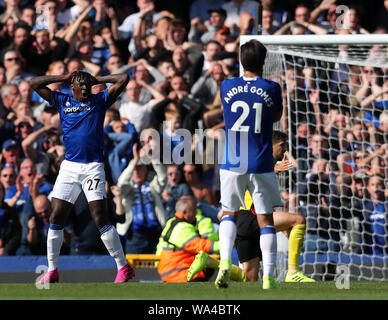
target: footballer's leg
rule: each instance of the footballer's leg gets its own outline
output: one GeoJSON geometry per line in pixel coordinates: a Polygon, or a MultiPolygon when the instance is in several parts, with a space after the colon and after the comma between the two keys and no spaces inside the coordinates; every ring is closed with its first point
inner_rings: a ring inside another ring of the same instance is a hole
{"type": "Polygon", "coordinates": [[[242,263],[244,272],[246,275],[247,281],[251,282],[255,282],[258,281],[258,277],[260,262],[260,258],[258,257],[256,257],[248,261],[242,263]]]}
{"type": "Polygon", "coordinates": [[[88,201],[91,214],[94,221],[101,235],[101,239],[109,253],[114,259],[117,266],[118,272],[114,282],[119,283],[126,282],[134,277],[135,273],[132,267],[128,263],[118,234],[116,229],[109,220],[108,210],[106,196],[106,183],[104,167],[102,163],[90,163],[86,169],[86,173],[82,176],[82,188],[88,201]]]}
{"type": "Polygon", "coordinates": [[[134,277],[135,273],[132,267],[128,264],[121,244],[120,239],[115,227],[110,223],[108,218],[107,203],[107,199],[102,199],[89,202],[89,206],[92,217],[101,235],[101,239],[109,253],[115,260],[117,266],[118,272],[114,282],[119,283],[126,282],[134,277]]]}
{"type": "Polygon", "coordinates": [[[211,268],[216,269],[218,269],[219,265],[219,261],[218,263],[214,261],[210,261],[209,256],[205,251],[199,251],[196,256],[194,260],[188,269],[187,280],[189,282],[193,279],[195,275],[204,270],[206,268],[211,266],[207,266],[213,262],[215,262],[211,268]],[[209,259],[209,264],[208,262],[209,259]]]}
{"type": "Polygon", "coordinates": [[[49,229],[47,235],[47,249],[48,271],[40,280],[40,283],[54,283],[59,281],[58,265],[58,261],[60,253],[64,238],[64,227],[69,213],[73,206],[73,204],[69,202],[56,198],[52,198],[51,205],[52,203],[52,212],[50,216],[50,222],[49,229]]]}
{"type": "Polygon", "coordinates": [[[288,270],[285,281],[288,282],[316,282],[312,279],[303,274],[303,272],[299,270],[299,260],[300,256],[303,246],[304,237],[306,228],[305,219],[302,215],[298,214],[293,214],[286,212],[274,212],[274,223],[277,232],[280,231],[287,231],[291,228],[288,238],[289,238],[289,251],[288,266],[288,270]]]}
{"type": "Polygon", "coordinates": [[[52,198],[51,202],[52,208],[52,212],[50,216],[50,224],[47,236],[47,249],[48,271],[40,281],[41,283],[52,282],[58,282],[59,278],[58,269],[58,261],[61,247],[63,243],[64,235],[64,227],[68,216],[73,206],[81,191],[81,187],[70,170],[69,169],[69,162],[65,160],[61,163],[61,168],[57,177],[52,193],[52,198]]]}
{"type": "Polygon", "coordinates": [[[220,258],[220,265],[218,275],[215,282],[216,288],[227,288],[227,283],[230,278],[232,263],[232,252],[235,241],[237,231],[236,230],[236,219],[239,209],[244,200],[244,195],[248,180],[247,175],[236,174],[236,173],[221,169],[220,172],[220,183],[221,197],[220,201],[222,205],[223,213],[219,226],[220,258]]]}
{"type": "Polygon", "coordinates": [[[274,277],[274,273],[276,265],[277,245],[276,230],[274,226],[272,213],[268,213],[266,214],[257,214],[257,220],[259,225],[260,231],[260,248],[262,253],[263,269],[263,289],[275,289],[279,287],[276,282],[274,277]]]}
{"type": "MultiPolygon", "coordinates": [[[[194,278],[195,275],[206,268],[215,269],[219,269],[219,265],[220,261],[212,257],[204,251],[200,251],[196,256],[188,271],[187,280],[190,281],[194,278]]],[[[242,282],[246,282],[247,278],[243,270],[237,266],[232,264],[231,268],[230,279],[234,281],[242,282]]]]}
{"type": "Polygon", "coordinates": [[[219,271],[216,279],[215,284],[217,288],[227,288],[232,266],[232,252],[236,235],[236,220],[235,216],[238,214],[235,212],[231,212],[224,210],[223,215],[221,219],[219,227],[220,251],[220,260],[219,271]]]}
{"type": "Polygon", "coordinates": [[[274,278],[274,274],[276,265],[277,247],[277,243],[276,230],[274,226],[273,215],[273,207],[282,206],[282,201],[280,195],[277,179],[274,172],[267,172],[269,173],[255,174],[250,175],[249,191],[251,195],[256,213],[257,220],[260,230],[260,247],[262,255],[263,269],[263,289],[279,288],[274,278]]]}
{"type": "Polygon", "coordinates": [[[242,263],[244,273],[246,280],[251,282],[258,280],[259,263],[262,256],[260,248],[260,234],[259,227],[257,221],[256,214],[250,210],[240,210],[237,219],[237,234],[235,242],[235,245],[240,263],[242,263]]]}

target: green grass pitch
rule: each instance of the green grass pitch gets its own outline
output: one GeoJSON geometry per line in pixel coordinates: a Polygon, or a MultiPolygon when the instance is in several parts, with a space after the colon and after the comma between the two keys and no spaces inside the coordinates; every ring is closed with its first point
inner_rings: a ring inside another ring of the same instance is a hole
{"type": "Polygon", "coordinates": [[[216,289],[213,283],[189,283],[182,284],[176,283],[172,284],[143,282],[145,283],[133,282],[123,284],[103,283],[75,283],[51,284],[49,289],[37,289],[34,284],[0,284],[0,300],[6,300],[31,299],[38,300],[42,299],[47,300],[51,299],[60,300],[166,300],[291,300],[388,300],[388,281],[350,281],[350,288],[340,290],[336,288],[335,282],[297,283],[280,283],[281,289],[266,291],[262,290],[261,283],[243,283],[231,282],[228,289],[216,289]]]}

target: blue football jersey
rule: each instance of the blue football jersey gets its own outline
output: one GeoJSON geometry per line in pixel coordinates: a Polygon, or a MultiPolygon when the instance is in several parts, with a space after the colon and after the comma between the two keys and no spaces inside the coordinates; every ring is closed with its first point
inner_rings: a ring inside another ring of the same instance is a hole
{"type": "Polygon", "coordinates": [[[225,129],[226,139],[224,147],[223,161],[220,168],[241,173],[261,173],[272,172],[274,169],[272,149],[272,143],[273,123],[275,114],[282,111],[282,98],[280,84],[259,77],[253,78],[236,77],[238,78],[224,80],[221,85],[220,89],[225,123],[225,129]]]}
{"type": "Polygon", "coordinates": [[[95,162],[104,162],[104,143],[103,124],[106,110],[111,106],[108,95],[108,89],[105,90],[97,94],[91,94],[87,102],[82,102],[75,100],[73,96],[56,91],[52,91],[51,97],[53,106],[59,111],[62,128],[64,133],[63,136],[64,145],[66,149],[65,160],[84,163],[95,162]]]}

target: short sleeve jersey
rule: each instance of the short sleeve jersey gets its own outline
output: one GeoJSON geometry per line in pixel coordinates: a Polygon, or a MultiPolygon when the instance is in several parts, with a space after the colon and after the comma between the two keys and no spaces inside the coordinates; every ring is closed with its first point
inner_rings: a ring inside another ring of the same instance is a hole
{"type": "Polygon", "coordinates": [[[64,145],[66,149],[65,160],[84,163],[95,162],[104,162],[104,143],[103,124],[106,110],[111,106],[108,94],[108,89],[105,90],[97,94],[91,94],[86,102],[82,102],[75,100],[73,96],[56,91],[52,91],[51,97],[52,105],[59,111],[62,128],[64,133],[63,136],[64,145]]]}
{"type": "Polygon", "coordinates": [[[272,143],[273,123],[275,114],[282,111],[282,98],[280,85],[278,83],[258,77],[252,78],[237,77],[237,78],[224,80],[221,85],[220,89],[225,123],[225,140],[223,159],[221,169],[242,173],[263,173],[272,172],[274,169],[272,149],[272,143]]]}

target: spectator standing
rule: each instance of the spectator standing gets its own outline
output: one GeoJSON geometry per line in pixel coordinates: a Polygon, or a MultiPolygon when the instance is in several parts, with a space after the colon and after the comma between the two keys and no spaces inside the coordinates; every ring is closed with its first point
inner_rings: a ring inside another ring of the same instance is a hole
{"type": "MultiPolygon", "coordinates": [[[[144,11],[151,7],[153,12],[143,18],[152,20],[152,26],[159,19],[159,15],[154,9],[155,5],[153,0],[137,0],[137,5],[139,12],[134,13],[125,18],[125,19],[119,27],[118,29],[122,38],[123,39],[127,39],[132,38],[136,28],[136,26],[144,11]]],[[[128,48],[129,52],[133,52],[134,47],[134,41],[131,47],[131,41],[128,48]]]]}
{"type": "Polygon", "coordinates": [[[27,23],[27,24],[31,29],[35,24],[36,16],[36,12],[34,7],[32,6],[28,6],[23,9],[21,14],[20,19],[21,20],[27,23]]]}
{"type": "Polygon", "coordinates": [[[69,43],[62,39],[55,36],[51,41],[49,31],[44,29],[36,30],[35,36],[30,36],[24,41],[23,41],[19,47],[20,52],[26,61],[27,69],[26,71],[31,73],[35,75],[43,75],[47,70],[49,65],[54,61],[63,60],[66,56],[67,51],[69,47],[69,43]],[[56,43],[55,48],[52,44],[52,41],[56,43]]]}
{"type": "Polygon", "coordinates": [[[87,8],[89,4],[89,1],[85,0],[73,0],[74,5],[66,8],[66,7],[61,10],[59,10],[57,17],[58,24],[61,26],[64,26],[76,20],[83,11],[83,10],[87,8]]]}
{"type": "Polygon", "coordinates": [[[28,25],[28,24],[23,21],[19,21],[16,25],[15,27],[15,31],[13,39],[13,43],[10,45],[10,49],[11,48],[17,49],[20,46],[23,41],[27,39],[30,33],[31,29],[28,25]]]}
{"type": "Polygon", "coordinates": [[[262,34],[265,35],[269,35],[274,34],[277,29],[274,27],[273,20],[273,11],[269,8],[263,8],[262,11],[262,29],[263,27],[262,34]]]}
{"type": "Polygon", "coordinates": [[[204,105],[208,106],[213,104],[218,94],[219,97],[219,89],[222,82],[229,74],[229,70],[223,62],[219,61],[215,61],[210,64],[209,68],[204,75],[197,80],[194,84],[191,89],[191,93],[192,97],[197,99],[201,101],[204,105]]]}
{"type": "MultiPolygon", "coordinates": [[[[127,72],[135,67],[133,73],[134,79],[139,83],[144,82],[154,88],[161,82],[166,80],[165,76],[156,68],[152,66],[144,59],[140,59],[134,62],[123,66],[116,70],[116,74],[118,73],[127,72]]],[[[143,87],[140,94],[140,101],[145,104],[151,100],[153,95],[150,91],[143,87]]],[[[121,100],[121,103],[128,101],[128,95],[124,95],[121,100]]]]}
{"type": "Polygon", "coordinates": [[[170,164],[166,166],[167,178],[168,179],[166,187],[163,192],[162,195],[163,200],[167,219],[173,218],[175,211],[175,206],[177,202],[182,196],[187,195],[193,195],[192,191],[188,185],[183,179],[182,170],[179,165],[175,164],[170,164]]]}
{"type": "Polygon", "coordinates": [[[17,141],[12,139],[8,139],[3,143],[2,147],[1,168],[10,167],[11,167],[17,172],[19,172],[19,167],[21,159],[20,156],[20,147],[17,141]]]}
{"type": "Polygon", "coordinates": [[[153,107],[164,98],[159,92],[155,90],[144,82],[141,82],[142,86],[135,80],[130,80],[126,88],[126,94],[128,95],[129,101],[121,104],[119,111],[121,117],[131,122],[135,127],[137,132],[140,134],[142,130],[148,126],[153,107]],[[147,88],[153,93],[155,98],[147,103],[140,103],[140,96],[142,87],[147,88]]]}
{"type": "Polygon", "coordinates": [[[37,149],[36,141],[42,136],[52,130],[57,129],[57,126],[49,123],[37,130],[32,132],[25,137],[21,143],[25,157],[30,159],[36,164],[37,172],[42,174],[47,177],[49,175],[50,165],[50,159],[47,153],[41,151],[37,149]]]}
{"type": "Polygon", "coordinates": [[[369,197],[362,200],[355,204],[353,215],[359,217],[361,222],[361,228],[360,232],[361,236],[360,240],[362,244],[362,254],[385,255],[388,251],[388,239],[387,220],[388,204],[385,196],[384,181],[380,176],[374,175],[368,179],[367,185],[367,189],[369,197]]]}
{"type": "Polygon", "coordinates": [[[334,212],[330,206],[330,191],[329,187],[330,183],[335,183],[335,180],[331,181],[329,161],[322,159],[316,159],[313,164],[310,172],[307,176],[307,184],[301,184],[299,189],[301,214],[306,218],[306,233],[305,240],[306,242],[305,251],[309,253],[321,252],[339,252],[339,238],[338,227],[334,236],[333,226],[328,224],[330,218],[339,220],[340,216],[334,216],[334,212]]]}
{"type": "MultiPolygon", "coordinates": [[[[33,199],[33,204],[34,212],[28,221],[27,225],[29,230],[27,236],[27,242],[31,252],[34,255],[45,255],[47,251],[47,236],[50,224],[49,219],[52,212],[51,202],[49,200],[46,195],[41,194],[37,196],[33,199]]],[[[70,235],[66,229],[64,232],[64,244],[61,248],[61,254],[70,254],[70,235]]]]}
{"type": "Polygon", "coordinates": [[[34,104],[34,102],[32,100],[33,91],[28,81],[23,80],[23,81],[20,82],[18,87],[20,94],[20,99],[24,102],[28,104],[32,107],[34,104]]]}
{"type": "MultiPolygon", "coordinates": [[[[34,178],[42,178],[42,175],[37,175],[36,167],[34,162],[30,159],[24,159],[20,165],[20,172],[18,177],[16,181],[16,185],[11,186],[8,190],[5,196],[5,200],[11,207],[15,206],[19,213],[21,212],[25,203],[31,195],[33,184],[34,178]]],[[[42,181],[41,179],[39,186],[37,186],[37,192],[48,196],[52,189],[52,185],[42,181]]]]}
{"type": "Polygon", "coordinates": [[[228,26],[231,30],[233,37],[237,37],[240,32],[239,27],[240,15],[244,12],[254,13],[258,5],[257,1],[247,0],[232,0],[226,3],[221,7],[226,10],[228,16],[225,22],[225,25],[228,26]]]}
{"type": "Polygon", "coordinates": [[[345,12],[344,14],[343,21],[342,20],[343,25],[342,28],[346,30],[349,30],[351,34],[369,34],[369,33],[366,29],[361,26],[360,14],[358,9],[354,6],[350,6],[345,12]]]}
{"type": "Polygon", "coordinates": [[[276,30],[280,28],[284,25],[292,20],[292,17],[289,11],[282,9],[281,5],[279,5],[279,0],[276,5],[275,2],[276,0],[261,0],[261,2],[263,9],[268,9],[272,11],[273,17],[273,25],[276,30]]]}
{"type": "Polygon", "coordinates": [[[199,58],[195,59],[193,63],[189,60],[187,52],[182,47],[178,47],[173,50],[172,56],[172,60],[174,64],[177,74],[183,76],[183,77],[188,85],[189,90],[195,82],[201,75],[203,66],[204,56],[200,54],[199,58]]]}
{"type": "Polygon", "coordinates": [[[203,202],[207,204],[216,206],[217,204],[215,199],[215,195],[209,186],[203,182],[203,176],[199,173],[202,173],[201,169],[201,165],[185,164],[183,170],[185,179],[187,183],[191,189],[198,203],[202,203],[203,202]]]}
{"type": "Polygon", "coordinates": [[[204,25],[206,21],[208,21],[210,17],[210,10],[218,9],[222,7],[225,3],[225,1],[223,0],[196,0],[191,3],[189,10],[189,15],[192,25],[193,19],[198,19],[201,24],[204,25]]]}
{"type": "Polygon", "coordinates": [[[116,120],[104,128],[104,131],[108,138],[114,144],[107,148],[107,154],[112,176],[113,184],[116,185],[119,177],[124,169],[128,164],[133,157],[132,151],[134,143],[138,142],[138,135],[135,128],[133,124],[129,122],[126,124],[120,120],[116,120]]]}
{"type": "Polygon", "coordinates": [[[19,51],[12,49],[8,49],[3,55],[2,61],[4,65],[6,72],[7,83],[18,85],[23,80],[27,80],[31,79],[33,75],[30,73],[24,72],[22,65],[22,58],[19,51]]]}
{"type": "Polygon", "coordinates": [[[6,6],[5,10],[0,16],[0,20],[1,22],[6,21],[7,18],[11,17],[17,21],[20,18],[21,14],[19,7],[19,1],[11,0],[7,0],[6,2],[5,0],[6,6]]]}
{"type": "MultiPolygon", "coordinates": [[[[16,209],[8,206],[6,202],[2,201],[4,200],[5,190],[2,184],[0,184],[0,256],[6,256],[15,255],[17,250],[20,245],[21,237],[21,227],[16,209]]],[[[3,177],[3,170],[2,175],[3,177]]]]}
{"type": "Polygon", "coordinates": [[[136,143],[133,148],[133,153],[134,157],[120,176],[117,184],[121,189],[122,203],[126,212],[126,216],[125,223],[117,223],[117,229],[119,234],[125,241],[124,250],[128,253],[154,253],[161,232],[166,222],[166,217],[162,201],[161,195],[167,183],[166,171],[165,166],[155,159],[152,159],[152,166],[156,173],[155,177],[151,181],[147,181],[148,169],[140,160],[145,154],[145,145],[138,151],[136,143]]]}
{"type": "Polygon", "coordinates": [[[210,66],[210,65],[214,60],[213,58],[216,53],[219,53],[223,51],[223,46],[222,48],[221,44],[214,40],[210,40],[205,46],[205,48],[203,52],[204,58],[204,60],[202,72],[204,74],[206,73],[210,66]]]}
{"type": "Polygon", "coordinates": [[[209,21],[207,24],[205,32],[200,32],[200,28],[196,27],[192,28],[189,33],[189,41],[196,42],[196,39],[200,39],[200,43],[205,44],[209,41],[214,39],[216,32],[224,27],[224,24],[227,17],[227,12],[222,8],[218,8],[214,9],[207,10],[210,15],[209,21]]]}
{"type": "Polygon", "coordinates": [[[2,186],[4,190],[4,196],[7,191],[8,191],[9,187],[10,187],[16,183],[16,172],[14,168],[10,166],[11,167],[5,167],[1,169],[0,174],[0,183],[2,186]]]}

